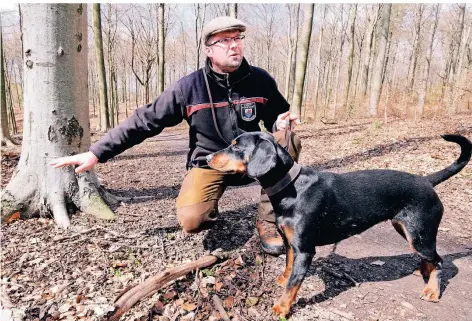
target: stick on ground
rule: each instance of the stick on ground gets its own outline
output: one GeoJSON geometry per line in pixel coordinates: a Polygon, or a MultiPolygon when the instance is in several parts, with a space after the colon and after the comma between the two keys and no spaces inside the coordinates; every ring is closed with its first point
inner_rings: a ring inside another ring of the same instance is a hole
{"type": "Polygon", "coordinates": [[[115,302],[115,310],[112,315],[108,317],[108,321],[118,321],[122,315],[130,309],[140,300],[163,286],[169,282],[187,274],[188,273],[199,268],[205,268],[217,262],[218,257],[213,255],[207,255],[195,261],[172,268],[168,269],[157,275],[149,278],[144,282],[136,286],[125,293],[115,302]]]}

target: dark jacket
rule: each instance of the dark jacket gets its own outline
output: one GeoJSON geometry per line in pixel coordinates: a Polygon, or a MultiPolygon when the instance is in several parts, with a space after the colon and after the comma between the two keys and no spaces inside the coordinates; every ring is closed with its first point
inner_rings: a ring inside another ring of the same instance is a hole
{"type": "Polygon", "coordinates": [[[164,91],[154,102],[139,108],[118,126],[112,129],[100,140],[90,147],[90,151],[97,156],[100,162],[104,162],[149,137],[157,135],[166,127],[175,126],[185,119],[189,125],[189,145],[190,149],[187,159],[187,168],[196,167],[207,167],[205,156],[226,147],[232,140],[244,131],[260,131],[259,121],[263,120],[265,126],[268,130],[272,129],[278,115],[289,110],[289,105],[277,88],[275,80],[263,69],[249,65],[245,59],[237,70],[230,74],[220,74],[213,71],[208,58],[205,67],[182,78],[164,91]],[[215,128],[204,78],[203,71],[207,73],[218,127],[226,142],[220,138],[215,128]]]}

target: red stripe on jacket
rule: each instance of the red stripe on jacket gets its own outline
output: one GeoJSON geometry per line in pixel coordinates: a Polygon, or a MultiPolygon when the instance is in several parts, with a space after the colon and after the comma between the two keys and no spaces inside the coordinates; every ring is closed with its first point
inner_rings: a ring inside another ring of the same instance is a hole
{"type": "MultiPolygon", "coordinates": [[[[189,117],[194,113],[199,110],[208,108],[212,107],[210,103],[204,103],[206,104],[202,104],[192,105],[186,106],[187,112],[187,117],[189,117]]],[[[254,97],[250,98],[245,98],[238,100],[233,101],[234,104],[238,104],[245,103],[253,102],[266,104],[267,102],[267,98],[261,97],[254,97]]],[[[212,105],[216,108],[223,107],[229,106],[229,102],[219,102],[212,105]]]]}

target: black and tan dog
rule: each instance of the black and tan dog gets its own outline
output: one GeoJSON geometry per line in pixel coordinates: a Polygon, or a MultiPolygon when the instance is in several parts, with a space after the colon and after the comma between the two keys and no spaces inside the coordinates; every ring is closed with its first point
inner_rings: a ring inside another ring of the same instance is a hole
{"type": "Polygon", "coordinates": [[[378,223],[390,219],[396,229],[408,242],[413,250],[421,256],[419,272],[429,280],[422,293],[422,299],[429,301],[438,302],[440,295],[441,265],[442,260],[436,251],[436,236],[443,213],[443,206],[433,187],[461,171],[471,158],[472,144],[467,138],[459,135],[442,135],[445,140],[459,144],[461,148],[460,157],[449,167],[427,176],[421,176],[395,170],[366,170],[340,174],[319,171],[298,165],[281,146],[277,144],[271,135],[264,133],[245,133],[234,140],[230,146],[207,157],[209,166],[220,171],[245,173],[258,181],[268,194],[276,214],[278,231],[283,236],[287,251],[285,271],[276,281],[286,288],[278,303],[274,305],[273,310],[279,317],[287,315],[315,254],[315,247],[337,242],[364,231],[378,223]]]}

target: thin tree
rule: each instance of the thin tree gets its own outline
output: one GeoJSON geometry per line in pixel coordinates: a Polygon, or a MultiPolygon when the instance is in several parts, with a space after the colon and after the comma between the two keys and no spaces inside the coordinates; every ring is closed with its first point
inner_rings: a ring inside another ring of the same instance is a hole
{"type": "Polygon", "coordinates": [[[306,71],[307,64],[307,60],[312,29],[313,16],[314,8],[314,4],[306,4],[304,12],[304,18],[301,32],[297,52],[297,62],[295,76],[295,82],[293,98],[292,110],[301,118],[302,101],[302,97],[304,86],[306,71]]]}
{"type": "Polygon", "coordinates": [[[70,225],[68,210],[75,209],[104,218],[111,218],[115,216],[99,194],[97,179],[93,172],[76,175],[73,168],[54,169],[49,163],[55,158],[87,151],[90,144],[87,77],[87,8],[81,4],[22,4],[24,19],[24,43],[27,54],[25,72],[24,127],[22,151],[18,166],[5,190],[1,193],[1,217],[2,223],[13,214],[19,212],[23,218],[36,213],[45,214],[52,214],[57,224],[64,228],[70,225]]]}
{"type": "Polygon", "coordinates": [[[202,31],[205,21],[205,19],[207,4],[203,4],[203,13],[202,10],[201,5],[200,3],[196,3],[195,5],[194,3],[195,15],[195,32],[196,54],[196,69],[198,70],[200,67],[200,58],[202,43],[202,39],[201,35],[202,31]]]}
{"type": "Polygon", "coordinates": [[[164,28],[165,24],[164,17],[164,3],[159,3],[158,6],[158,74],[157,72],[158,78],[158,88],[157,95],[160,95],[164,90],[164,86],[165,64],[165,37],[164,28]]]}
{"type": "Polygon", "coordinates": [[[9,125],[9,119],[7,111],[6,95],[5,74],[4,58],[3,37],[3,30],[1,18],[1,14],[0,17],[0,76],[0,94],[1,112],[0,116],[1,128],[1,134],[0,138],[2,147],[4,145],[11,146],[16,144],[12,139],[10,134],[9,125]]]}
{"type": "Polygon", "coordinates": [[[319,91],[321,76],[321,69],[322,71],[321,62],[321,56],[323,41],[323,35],[325,27],[325,18],[327,9],[327,5],[325,3],[323,6],[322,20],[321,23],[319,38],[316,60],[315,66],[317,70],[316,71],[317,76],[316,76],[314,92],[314,96],[313,111],[314,115],[316,115],[318,101],[319,91]]]}
{"type": "Polygon", "coordinates": [[[433,9],[435,18],[433,24],[432,29],[429,40],[425,60],[425,64],[423,72],[423,76],[421,82],[420,89],[419,87],[418,105],[415,111],[415,117],[414,119],[415,123],[418,117],[421,118],[423,114],[426,94],[427,90],[428,81],[430,73],[431,62],[434,39],[439,20],[440,4],[436,4],[433,9]]]}
{"type": "Polygon", "coordinates": [[[365,42],[362,56],[364,57],[361,61],[362,65],[360,71],[360,75],[357,87],[359,88],[360,97],[364,98],[367,93],[367,87],[370,68],[370,63],[374,52],[373,47],[374,31],[376,23],[378,19],[379,5],[370,5],[367,15],[367,25],[365,37],[365,42]]]}
{"type": "Polygon", "coordinates": [[[336,66],[336,73],[334,87],[334,99],[332,111],[332,116],[335,120],[336,116],[338,97],[338,91],[340,83],[339,78],[340,80],[340,73],[342,61],[345,38],[346,33],[344,31],[346,28],[344,20],[344,6],[345,5],[341,4],[341,19],[339,33],[339,47],[336,66]]]}
{"type": "Polygon", "coordinates": [[[296,4],[294,7],[294,12],[295,18],[293,24],[292,21],[292,4],[287,4],[288,9],[289,13],[289,20],[288,43],[288,54],[286,71],[285,82],[285,88],[284,93],[286,98],[289,103],[291,103],[293,91],[295,71],[296,61],[295,57],[297,50],[298,35],[299,29],[299,22],[300,4],[296,4]],[[292,25],[294,30],[292,32],[292,25]]]}
{"type": "Polygon", "coordinates": [[[382,86],[382,75],[383,75],[386,53],[389,31],[390,17],[392,4],[381,4],[379,24],[378,27],[378,50],[374,66],[372,77],[372,81],[370,101],[369,112],[371,116],[375,116],[377,112],[377,108],[380,97],[382,86]]]}
{"type": "Polygon", "coordinates": [[[419,52],[420,44],[420,36],[422,23],[422,19],[424,10],[424,4],[416,4],[415,21],[415,31],[413,45],[412,53],[410,61],[410,64],[407,77],[407,86],[409,91],[413,90],[414,83],[416,71],[419,52]]]}
{"type": "Polygon", "coordinates": [[[351,86],[354,55],[355,39],[355,25],[357,13],[357,4],[351,4],[350,13],[351,26],[350,27],[350,47],[348,61],[347,80],[347,84],[345,89],[344,100],[344,107],[348,107],[350,109],[349,103],[349,99],[350,87],[351,86]]]}
{"type": "Polygon", "coordinates": [[[93,25],[94,37],[94,41],[96,60],[97,73],[99,81],[99,101],[100,117],[97,130],[104,132],[108,131],[110,128],[110,123],[108,103],[107,88],[103,47],[100,4],[95,2],[92,6],[93,25]]]}
{"type": "Polygon", "coordinates": [[[232,17],[237,18],[238,16],[238,4],[236,3],[230,3],[229,6],[229,15],[232,17]]]}

